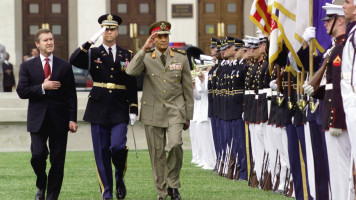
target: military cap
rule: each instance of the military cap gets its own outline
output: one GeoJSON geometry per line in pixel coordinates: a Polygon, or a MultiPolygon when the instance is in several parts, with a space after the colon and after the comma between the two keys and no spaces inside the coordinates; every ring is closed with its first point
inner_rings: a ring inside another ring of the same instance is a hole
{"type": "Polygon", "coordinates": [[[217,39],[215,38],[211,38],[211,43],[210,48],[214,48],[217,47],[217,39]]]}
{"type": "Polygon", "coordinates": [[[255,48],[253,49],[258,48],[259,42],[260,44],[259,38],[251,36],[246,35],[246,38],[249,40],[250,48],[255,48]]]}
{"type": "Polygon", "coordinates": [[[217,52],[221,51],[221,40],[217,40],[217,52]]]}
{"type": "Polygon", "coordinates": [[[226,43],[226,48],[228,48],[236,44],[235,43],[236,38],[229,36],[228,35],[225,39],[226,43]]]}
{"type": "Polygon", "coordinates": [[[335,5],[327,3],[326,4],[326,5],[322,7],[326,12],[326,14],[324,18],[320,20],[325,21],[327,21],[335,17],[336,16],[342,16],[346,15],[344,13],[343,7],[340,5],[335,5]]]}
{"type": "Polygon", "coordinates": [[[242,47],[244,47],[244,43],[245,44],[243,40],[236,38],[235,39],[235,50],[237,50],[242,47]]]}
{"type": "Polygon", "coordinates": [[[226,50],[227,46],[226,37],[225,39],[221,39],[221,50],[226,50]]]}
{"type": "Polygon", "coordinates": [[[244,47],[246,48],[250,48],[251,46],[248,39],[244,39],[242,40],[244,43],[244,47]]]}
{"type": "Polygon", "coordinates": [[[149,34],[151,34],[157,32],[159,34],[170,34],[171,24],[169,22],[163,21],[160,21],[156,22],[150,25],[149,30],[149,34]]]}
{"type": "Polygon", "coordinates": [[[259,43],[266,42],[268,41],[268,38],[264,36],[262,32],[261,31],[257,31],[256,34],[259,41],[259,43]]]}
{"type": "Polygon", "coordinates": [[[122,22],[122,20],[119,16],[110,14],[106,14],[104,15],[103,15],[98,18],[98,22],[102,27],[106,27],[108,29],[114,29],[118,27],[122,22]]]}

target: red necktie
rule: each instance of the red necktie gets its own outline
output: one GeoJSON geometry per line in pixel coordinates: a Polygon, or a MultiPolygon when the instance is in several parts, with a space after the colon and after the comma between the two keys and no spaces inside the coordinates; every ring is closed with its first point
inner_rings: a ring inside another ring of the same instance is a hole
{"type": "Polygon", "coordinates": [[[49,63],[49,58],[45,58],[46,64],[45,62],[44,69],[45,79],[46,79],[51,75],[51,71],[49,63]]]}

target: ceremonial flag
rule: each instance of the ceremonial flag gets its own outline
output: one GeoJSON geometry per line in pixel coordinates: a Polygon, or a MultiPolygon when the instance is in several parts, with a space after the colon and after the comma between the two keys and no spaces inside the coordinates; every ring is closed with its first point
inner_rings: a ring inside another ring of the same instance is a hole
{"type": "Polygon", "coordinates": [[[268,10],[271,14],[271,28],[269,50],[269,68],[271,73],[273,69],[273,65],[274,61],[278,58],[278,56],[282,49],[282,37],[281,33],[278,28],[278,26],[276,22],[273,18],[278,18],[279,14],[279,10],[278,10],[273,6],[274,0],[269,0],[269,3],[268,10]]]}
{"type": "Polygon", "coordinates": [[[271,30],[271,26],[270,21],[271,23],[271,16],[269,12],[268,14],[268,5],[267,7],[268,0],[254,0],[251,7],[250,14],[250,20],[261,30],[263,34],[267,36],[270,35],[271,30]]]}
{"type": "Polygon", "coordinates": [[[277,15],[272,16],[272,19],[276,21],[278,28],[283,39],[283,41],[286,46],[291,53],[295,60],[297,64],[297,65],[302,66],[301,62],[297,54],[296,53],[300,48],[301,47],[301,43],[295,38],[296,28],[296,23],[297,1],[295,0],[274,0],[273,7],[275,7],[277,11],[275,11],[279,14],[277,15]]]}
{"type": "Polygon", "coordinates": [[[319,52],[323,53],[331,43],[331,37],[327,34],[326,29],[324,26],[324,22],[320,20],[325,16],[325,10],[321,8],[327,3],[331,3],[333,0],[313,0],[313,24],[310,24],[309,7],[309,0],[298,0],[297,3],[296,26],[297,27],[295,37],[302,45],[303,40],[302,36],[306,28],[311,26],[316,27],[316,38],[312,40],[314,45],[314,53],[316,54],[319,52]]]}

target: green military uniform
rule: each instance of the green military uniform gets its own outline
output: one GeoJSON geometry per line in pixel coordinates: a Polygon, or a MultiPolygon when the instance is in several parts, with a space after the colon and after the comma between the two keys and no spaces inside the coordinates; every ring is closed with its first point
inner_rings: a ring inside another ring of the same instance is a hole
{"type": "Polygon", "coordinates": [[[156,49],[145,51],[141,50],[136,54],[127,68],[126,73],[130,75],[137,76],[144,72],[143,94],[141,101],[141,106],[140,121],[145,124],[145,131],[150,155],[154,181],[158,193],[160,197],[164,198],[167,194],[166,184],[171,188],[180,188],[179,176],[182,165],[183,157],[182,142],[182,129],[187,120],[191,120],[193,116],[193,94],[191,73],[187,58],[184,51],[168,48],[163,54],[167,63],[164,66],[161,60],[162,53],[156,49]],[[166,152],[168,152],[168,156],[166,159],[166,152]],[[166,137],[168,142],[166,145],[166,137]]]}

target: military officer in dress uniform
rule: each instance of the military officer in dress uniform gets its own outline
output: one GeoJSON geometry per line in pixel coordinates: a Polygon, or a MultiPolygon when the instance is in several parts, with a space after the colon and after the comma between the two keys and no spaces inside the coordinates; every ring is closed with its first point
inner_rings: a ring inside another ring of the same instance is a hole
{"type": "Polygon", "coordinates": [[[97,33],[88,41],[75,50],[70,59],[71,64],[80,68],[89,70],[94,82],[92,90],[90,92],[88,102],[84,116],[84,120],[91,123],[92,139],[95,158],[101,194],[103,199],[112,199],[113,186],[111,160],[115,167],[116,191],[116,195],[117,199],[124,199],[126,195],[126,187],[123,179],[125,174],[128,149],[126,146],[127,138],[127,126],[130,118],[132,126],[135,122],[138,111],[137,98],[137,89],[135,77],[127,75],[125,71],[132,57],[132,52],[122,48],[116,45],[116,39],[118,35],[118,26],[121,24],[122,20],[119,16],[108,14],[100,16],[98,21],[102,29],[97,33]],[[104,43],[98,47],[90,48],[102,34],[104,43]]]}
{"type": "MultiPolygon", "coordinates": [[[[315,92],[313,87],[309,84],[303,85],[307,94],[323,100],[323,107],[321,128],[325,133],[323,138],[326,143],[327,151],[327,160],[332,161],[328,163],[329,168],[331,193],[332,199],[347,199],[350,191],[349,188],[349,177],[351,157],[351,148],[349,136],[346,125],[345,117],[340,88],[342,55],[345,39],[346,23],[342,6],[330,4],[322,7],[326,10],[326,15],[323,19],[328,33],[334,38],[334,44],[329,48],[324,57],[326,64],[325,68],[321,67],[317,73],[315,73],[316,78],[326,75],[326,85],[320,86],[319,85],[315,92]]],[[[315,164],[315,180],[321,179],[317,173],[320,168],[315,164]]],[[[316,156],[314,156],[314,163],[319,163],[318,162],[320,158],[320,153],[316,156]]],[[[316,182],[316,189],[322,184],[316,182]]],[[[318,197],[318,193],[316,193],[316,197],[318,197]]]]}
{"type": "Polygon", "coordinates": [[[154,181],[157,192],[159,196],[158,199],[165,199],[168,195],[175,200],[181,199],[178,189],[181,187],[180,180],[180,172],[183,160],[182,137],[182,130],[188,129],[193,115],[193,87],[189,64],[184,51],[168,47],[171,24],[165,21],[160,21],[152,24],[149,28],[150,36],[142,48],[135,56],[125,71],[130,75],[136,76],[144,72],[144,78],[140,120],[144,123],[147,141],[150,155],[154,181]],[[168,157],[165,156],[168,152],[168,157]]]}

